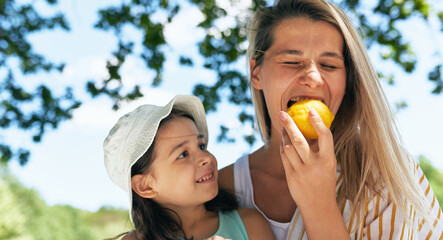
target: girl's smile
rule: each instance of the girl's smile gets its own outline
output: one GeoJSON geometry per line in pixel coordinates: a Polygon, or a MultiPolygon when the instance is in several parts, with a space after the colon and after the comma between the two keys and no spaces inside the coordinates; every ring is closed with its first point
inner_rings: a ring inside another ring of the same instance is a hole
{"type": "Polygon", "coordinates": [[[209,172],[204,175],[195,182],[200,183],[208,183],[216,181],[214,179],[214,172],[215,171],[211,170],[209,172]]]}
{"type": "Polygon", "coordinates": [[[156,144],[154,148],[154,157],[151,174],[153,179],[153,186],[157,193],[155,200],[162,204],[167,206],[172,203],[182,206],[190,206],[203,203],[210,200],[216,196],[218,192],[217,175],[218,175],[216,158],[207,151],[204,137],[200,135],[194,123],[191,119],[184,117],[179,118],[170,120],[160,127],[157,134],[156,144]],[[180,196],[188,196],[185,198],[178,197],[180,196]]]}

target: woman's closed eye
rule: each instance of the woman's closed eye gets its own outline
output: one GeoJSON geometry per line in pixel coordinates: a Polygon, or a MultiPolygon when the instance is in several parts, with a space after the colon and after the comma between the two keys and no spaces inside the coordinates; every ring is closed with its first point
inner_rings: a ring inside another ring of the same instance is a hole
{"type": "Polygon", "coordinates": [[[301,65],[302,63],[301,62],[293,61],[284,61],[283,64],[294,65],[301,65]]]}
{"type": "Polygon", "coordinates": [[[336,65],[324,64],[319,64],[324,68],[332,70],[337,69],[340,67],[334,66],[336,65]]]}

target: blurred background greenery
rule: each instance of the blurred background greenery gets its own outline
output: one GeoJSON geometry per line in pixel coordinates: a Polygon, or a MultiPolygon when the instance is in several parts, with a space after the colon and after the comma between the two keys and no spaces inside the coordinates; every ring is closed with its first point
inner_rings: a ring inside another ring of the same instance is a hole
{"type": "MultiPolygon", "coordinates": [[[[119,209],[104,206],[95,212],[86,211],[66,205],[59,205],[49,206],[43,201],[35,190],[24,187],[19,181],[4,168],[1,170],[0,193],[0,239],[5,240],[49,240],[53,239],[76,240],[102,239],[116,236],[132,229],[127,209],[119,209]]],[[[428,179],[441,207],[443,207],[443,173],[434,167],[426,157],[420,156],[419,160],[420,165],[428,179]]]]}
{"type": "Polygon", "coordinates": [[[48,206],[35,190],[25,187],[2,165],[0,176],[0,239],[5,240],[49,240],[47,239],[81,240],[104,239],[104,238],[113,237],[130,230],[132,225],[129,219],[128,210],[104,206],[95,212],[86,211],[66,205],[60,205],[48,206]]]}

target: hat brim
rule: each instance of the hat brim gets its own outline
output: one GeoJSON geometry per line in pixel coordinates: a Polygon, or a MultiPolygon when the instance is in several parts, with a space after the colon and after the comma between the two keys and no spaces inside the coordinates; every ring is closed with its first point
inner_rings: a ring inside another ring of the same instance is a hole
{"type": "MultiPolygon", "coordinates": [[[[198,97],[190,95],[177,95],[167,104],[159,110],[158,119],[155,119],[155,132],[157,132],[161,121],[169,115],[173,109],[179,110],[188,114],[192,116],[194,120],[196,126],[199,132],[199,134],[203,135],[206,145],[208,142],[208,131],[205,112],[203,105],[201,101],[198,97]]],[[[130,219],[133,224],[132,204],[133,206],[132,197],[131,170],[133,165],[138,161],[149,148],[152,144],[153,141],[151,141],[143,152],[137,157],[131,160],[134,162],[132,162],[127,170],[127,185],[130,207],[129,211],[130,215],[130,219]]]]}

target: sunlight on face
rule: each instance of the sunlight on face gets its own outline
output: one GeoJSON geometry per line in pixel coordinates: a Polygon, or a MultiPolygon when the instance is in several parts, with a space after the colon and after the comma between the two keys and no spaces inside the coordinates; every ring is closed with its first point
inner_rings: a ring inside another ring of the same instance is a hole
{"type": "Polygon", "coordinates": [[[252,76],[252,83],[255,88],[263,90],[266,102],[273,126],[272,131],[280,132],[281,127],[278,120],[278,112],[287,110],[289,102],[293,99],[305,98],[322,100],[328,107],[332,113],[336,114],[343,98],[346,84],[346,71],[344,63],[343,50],[344,41],[339,31],[331,24],[319,21],[314,21],[304,18],[288,18],[277,25],[273,32],[273,44],[265,53],[263,63],[257,67],[252,76]]]}
{"type": "Polygon", "coordinates": [[[181,117],[170,120],[162,125],[158,131],[155,144],[153,164],[151,173],[156,183],[157,196],[153,199],[166,206],[173,208],[176,206],[189,206],[198,205],[210,200],[216,196],[218,192],[217,177],[217,162],[214,156],[206,150],[206,144],[203,136],[200,135],[195,124],[191,119],[184,117],[181,117]]]}

